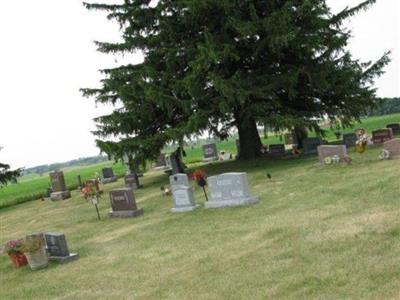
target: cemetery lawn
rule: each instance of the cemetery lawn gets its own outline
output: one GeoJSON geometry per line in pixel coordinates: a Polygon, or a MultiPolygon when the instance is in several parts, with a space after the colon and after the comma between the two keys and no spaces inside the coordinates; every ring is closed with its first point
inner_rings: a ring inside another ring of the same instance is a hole
{"type": "MultiPolygon", "coordinates": [[[[6,255],[0,255],[0,299],[230,299],[400,299],[400,161],[377,161],[381,147],[371,148],[362,156],[350,149],[353,165],[316,166],[317,157],[273,161],[262,159],[246,162],[233,161],[203,166],[209,175],[232,171],[247,171],[251,192],[261,200],[253,206],[208,210],[201,208],[193,212],[182,214],[173,214],[168,211],[173,206],[171,197],[161,196],[160,186],[169,180],[162,172],[146,173],[142,181],[144,188],[135,192],[138,206],[144,208],[144,216],[130,219],[110,219],[106,216],[110,208],[107,192],[102,198],[100,207],[102,220],[97,220],[95,209],[75,191],[71,199],[60,202],[33,201],[0,210],[1,230],[0,243],[39,231],[65,232],[71,252],[79,252],[80,260],[64,265],[52,264],[45,270],[31,271],[27,268],[14,269],[6,255]],[[267,173],[272,174],[272,180],[267,179],[267,173]]],[[[204,198],[200,189],[196,188],[196,201],[203,205],[204,198]]],[[[113,188],[123,186],[123,181],[104,186],[106,192],[113,188]]]]}

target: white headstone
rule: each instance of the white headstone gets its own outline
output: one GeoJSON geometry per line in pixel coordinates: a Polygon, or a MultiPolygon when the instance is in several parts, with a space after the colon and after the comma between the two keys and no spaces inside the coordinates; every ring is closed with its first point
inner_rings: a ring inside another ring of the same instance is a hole
{"type": "Polygon", "coordinates": [[[215,208],[231,206],[247,205],[258,202],[258,199],[250,194],[246,173],[227,173],[216,176],[208,177],[208,185],[210,190],[210,194],[209,201],[205,203],[205,208],[215,208]]]}
{"type": "Polygon", "coordinates": [[[169,177],[170,181],[171,189],[174,201],[174,208],[171,209],[171,212],[182,212],[191,211],[198,207],[195,203],[193,190],[190,185],[188,177],[186,174],[176,174],[169,177]]]}

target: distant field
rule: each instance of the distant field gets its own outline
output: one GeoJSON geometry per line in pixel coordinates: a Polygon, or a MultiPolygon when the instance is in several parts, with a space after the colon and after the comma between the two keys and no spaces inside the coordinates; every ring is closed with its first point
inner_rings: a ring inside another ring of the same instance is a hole
{"type": "MultiPolygon", "coordinates": [[[[48,174],[41,176],[32,174],[21,178],[18,184],[8,186],[0,189],[0,208],[40,198],[44,193],[50,183],[48,174]]],[[[95,172],[101,173],[101,169],[106,166],[113,166],[115,172],[118,176],[122,176],[125,171],[124,165],[120,164],[113,165],[113,162],[105,162],[100,164],[84,167],[76,168],[72,168],[64,170],[67,185],[70,189],[74,189],[78,186],[76,178],[79,173],[83,180],[92,178],[95,172]]],[[[363,120],[362,124],[355,124],[353,128],[349,128],[344,132],[352,132],[354,128],[363,127],[370,133],[375,129],[386,127],[387,123],[400,122],[400,114],[390,115],[370,118],[363,120]]],[[[201,144],[195,146],[185,148],[187,156],[184,159],[185,163],[189,164],[201,162],[203,157],[201,144]]],[[[224,150],[236,155],[236,148],[235,139],[233,138],[227,141],[217,142],[218,151],[224,150]]],[[[283,143],[283,136],[271,135],[266,139],[262,138],[263,144],[270,144],[283,143]]],[[[328,130],[326,138],[331,141],[336,139],[333,131],[328,130]]]]}

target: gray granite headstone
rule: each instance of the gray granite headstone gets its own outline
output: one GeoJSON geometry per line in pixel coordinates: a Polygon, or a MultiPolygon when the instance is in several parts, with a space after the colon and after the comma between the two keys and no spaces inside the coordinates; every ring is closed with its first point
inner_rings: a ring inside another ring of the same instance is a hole
{"type": "Polygon", "coordinates": [[[205,161],[209,161],[218,160],[218,152],[217,147],[215,143],[211,144],[209,144],[203,145],[203,156],[205,161]]]}
{"type": "Polygon", "coordinates": [[[345,145],[319,145],[317,149],[320,163],[324,163],[326,157],[332,157],[336,155],[340,157],[341,161],[342,160],[347,156],[347,149],[345,145]]]}
{"type": "Polygon", "coordinates": [[[75,253],[70,253],[68,248],[66,239],[64,234],[62,233],[45,233],[45,237],[46,247],[48,252],[50,256],[49,259],[52,261],[56,261],[62,263],[70,262],[79,258],[79,255],[75,253]]]}
{"type": "Polygon", "coordinates": [[[136,203],[133,192],[132,188],[121,188],[119,189],[115,189],[109,192],[112,211],[109,214],[110,217],[135,217],[143,214],[143,209],[138,209],[136,203]]]}
{"type": "Polygon", "coordinates": [[[112,168],[103,168],[102,171],[103,176],[102,183],[105,184],[106,184],[118,181],[117,180],[117,177],[115,176],[112,168]]]}
{"type": "Polygon", "coordinates": [[[53,192],[50,195],[50,199],[53,201],[62,200],[67,199],[71,197],[71,193],[67,190],[66,186],[63,172],[51,172],[50,175],[51,183],[53,192]]]}
{"type": "Polygon", "coordinates": [[[252,204],[258,202],[258,199],[250,194],[247,177],[247,173],[226,173],[221,175],[213,176],[208,178],[208,183],[210,194],[209,201],[205,203],[205,208],[214,208],[234,206],[247,205],[252,204]]]}
{"type": "Polygon", "coordinates": [[[348,134],[343,134],[343,142],[346,146],[347,147],[354,147],[358,139],[356,134],[354,133],[346,133],[348,134]]]}
{"type": "Polygon", "coordinates": [[[317,147],[323,144],[323,142],[321,138],[314,137],[316,138],[307,138],[302,141],[303,142],[304,154],[307,155],[313,154],[317,154],[317,147]]]}
{"type": "Polygon", "coordinates": [[[195,202],[193,190],[189,182],[187,174],[176,174],[170,176],[169,180],[170,180],[171,189],[174,201],[174,208],[171,209],[171,212],[182,212],[191,211],[198,207],[195,202]]]}

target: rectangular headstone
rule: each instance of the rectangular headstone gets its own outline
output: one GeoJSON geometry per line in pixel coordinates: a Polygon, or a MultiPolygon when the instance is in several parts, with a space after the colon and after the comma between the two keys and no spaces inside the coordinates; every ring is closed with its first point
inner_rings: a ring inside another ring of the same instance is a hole
{"type": "Polygon", "coordinates": [[[343,134],[343,142],[346,146],[347,147],[354,147],[358,139],[356,134],[354,133],[346,133],[348,134],[343,134]]]}
{"type": "Polygon", "coordinates": [[[385,127],[392,129],[393,134],[395,135],[400,134],[400,123],[392,123],[394,124],[389,124],[385,127]]]}
{"type": "Polygon", "coordinates": [[[384,144],[384,149],[388,151],[390,154],[390,158],[393,159],[400,159],[400,139],[393,139],[389,141],[386,141],[384,144]]]}
{"type": "Polygon", "coordinates": [[[393,132],[391,128],[385,128],[387,129],[382,129],[376,130],[372,132],[372,140],[374,144],[381,144],[392,139],[393,139],[393,132]]]}
{"type": "Polygon", "coordinates": [[[340,157],[341,161],[346,155],[347,157],[347,149],[345,145],[321,145],[317,148],[319,160],[323,164],[326,157],[332,157],[336,155],[340,157]]]}
{"type": "Polygon", "coordinates": [[[203,145],[203,154],[204,160],[208,161],[217,160],[218,160],[218,153],[216,144],[215,143],[213,144],[209,144],[203,145]]]}
{"type": "Polygon", "coordinates": [[[269,152],[267,152],[271,155],[281,156],[285,155],[285,145],[283,144],[271,144],[273,145],[269,145],[269,152]]]}
{"type": "Polygon", "coordinates": [[[246,173],[227,173],[216,176],[208,177],[208,183],[210,194],[209,201],[205,203],[205,208],[215,208],[231,206],[246,205],[254,203],[258,201],[258,199],[250,194],[246,173]]]}
{"type": "Polygon", "coordinates": [[[135,217],[143,214],[143,209],[137,209],[136,203],[133,192],[132,188],[121,188],[119,189],[115,189],[109,192],[112,211],[108,214],[112,217],[135,217]]]}
{"type": "Polygon", "coordinates": [[[124,176],[125,185],[126,187],[131,188],[135,190],[138,189],[137,180],[135,174],[128,174],[124,176]]]}
{"type": "Polygon", "coordinates": [[[80,257],[78,255],[74,253],[70,253],[68,248],[66,239],[64,234],[62,233],[45,233],[45,237],[46,247],[48,252],[50,256],[50,260],[55,261],[57,261],[63,263],[69,262],[75,260],[80,257]]]}
{"type": "Polygon", "coordinates": [[[176,175],[171,175],[169,179],[170,181],[171,188],[174,201],[174,208],[171,209],[171,212],[184,212],[193,210],[198,207],[195,203],[193,190],[190,186],[187,174],[174,174],[176,175]]]}
{"type": "Polygon", "coordinates": [[[317,154],[317,147],[323,144],[323,142],[321,138],[315,137],[313,138],[307,138],[302,141],[303,142],[304,154],[306,155],[313,154],[317,154]]]}
{"type": "Polygon", "coordinates": [[[189,179],[188,178],[187,174],[179,173],[177,174],[171,175],[169,179],[170,180],[171,190],[174,190],[175,187],[183,186],[190,187],[189,179]]]}
{"type": "Polygon", "coordinates": [[[53,201],[63,200],[67,199],[71,197],[71,193],[67,190],[66,186],[63,172],[53,172],[49,174],[51,175],[50,176],[52,188],[52,192],[50,195],[50,199],[53,201]]]}
{"type": "Polygon", "coordinates": [[[103,176],[102,183],[104,184],[113,183],[111,182],[115,182],[119,179],[114,175],[113,169],[108,167],[109,168],[103,168],[102,171],[103,176]]]}

